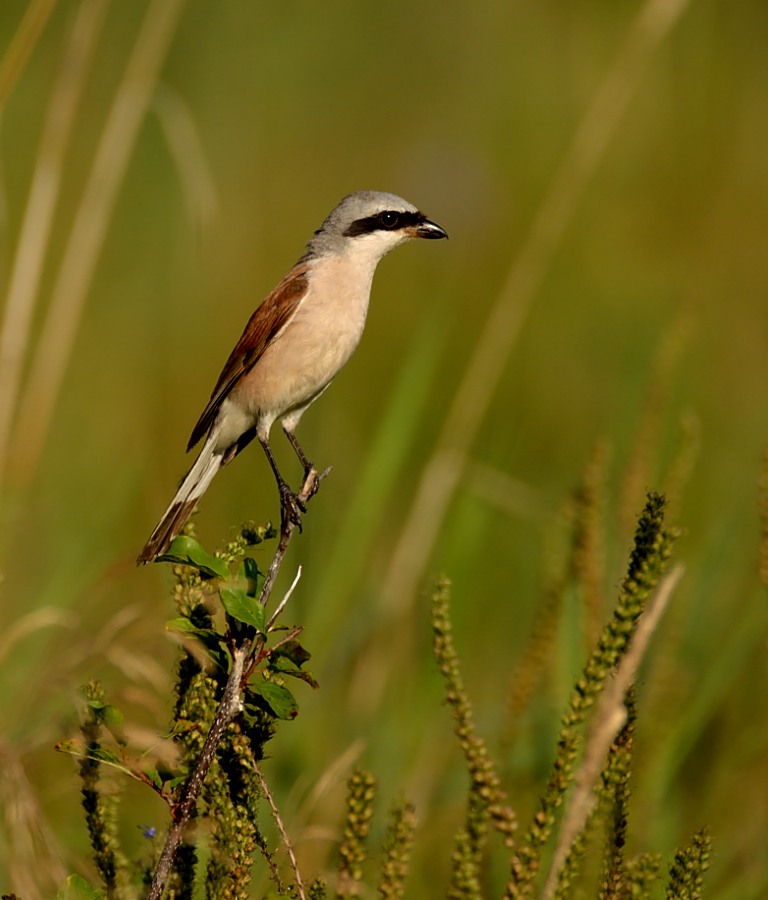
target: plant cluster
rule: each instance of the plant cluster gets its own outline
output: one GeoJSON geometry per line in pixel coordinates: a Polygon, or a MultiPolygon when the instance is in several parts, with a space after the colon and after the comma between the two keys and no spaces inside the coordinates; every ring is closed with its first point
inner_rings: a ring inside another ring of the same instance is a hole
{"type": "MultiPolygon", "coordinates": [[[[168,623],[180,643],[173,720],[162,762],[132,754],[125,742],[123,717],[94,682],[86,686],[80,741],[59,745],[79,757],[84,813],[103,890],[72,879],[63,897],[148,897],[191,898],[203,890],[208,898],[247,898],[255,858],[261,857],[276,896],[319,899],[330,896],[326,873],[304,884],[290,840],[259,764],[279,721],[293,720],[299,707],[286,682],[297,679],[318,687],[306,665],[310,656],[298,639],[301,629],[276,624],[284,602],[266,619],[265,580],[248,548],[277,536],[269,527],[246,530],[221,552],[211,556],[188,533],[176,539],[164,560],[173,564],[176,617],[168,623]],[[146,829],[154,850],[141,863],[129,863],[118,841],[116,793],[102,773],[109,766],[145,784],[168,804],[170,832],[183,825],[177,841],[166,837],[163,853],[155,829],[146,829]],[[281,847],[270,847],[259,823],[266,802],[278,826],[281,847]],[[164,855],[169,861],[167,874],[157,881],[164,855]]],[[[609,621],[604,625],[572,691],[562,721],[549,777],[531,821],[521,828],[491,754],[476,726],[471,701],[464,684],[450,618],[450,581],[440,578],[432,594],[433,649],[468,776],[465,816],[450,852],[450,876],[443,893],[451,900],[477,900],[488,895],[488,872],[506,858],[506,897],[569,897],[589,886],[601,900],[649,897],[663,877],[661,856],[644,850],[629,856],[627,846],[634,736],[639,713],[633,682],[650,637],[681,571],[668,567],[676,534],[664,526],[665,498],[651,493],[637,524],[627,570],[609,621]]],[[[404,897],[411,850],[418,835],[415,806],[404,799],[392,810],[376,877],[367,868],[376,786],[374,775],[359,769],[351,773],[332,895],[344,900],[377,892],[381,898],[404,897]]],[[[676,853],[666,876],[667,898],[701,898],[711,845],[704,829],[676,853]]],[[[579,517],[562,584],[584,567],[584,519],[579,517]]],[[[533,681],[542,654],[530,651],[521,680],[533,681]]],[[[534,628],[532,643],[540,646],[545,629],[534,628]]],[[[543,619],[553,621],[549,607],[543,619]]]]}

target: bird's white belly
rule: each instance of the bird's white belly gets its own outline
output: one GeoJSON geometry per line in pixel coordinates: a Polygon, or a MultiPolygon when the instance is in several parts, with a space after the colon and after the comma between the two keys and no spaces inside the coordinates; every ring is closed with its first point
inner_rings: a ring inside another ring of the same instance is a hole
{"type": "Polygon", "coordinates": [[[359,342],[362,326],[354,327],[355,323],[345,323],[347,327],[319,329],[315,322],[298,315],[271,344],[257,364],[258,372],[257,385],[248,400],[248,406],[264,415],[272,412],[272,419],[277,418],[289,411],[307,404],[324,389],[348,360],[359,342]]]}
{"type": "Polygon", "coordinates": [[[222,429],[218,442],[222,447],[231,438],[235,440],[245,424],[247,431],[255,426],[260,437],[266,437],[274,421],[292,413],[294,425],[302,412],[327,386],[352,355],[361,337],[367,312],[370,284],[368,273],[352,272],[336,260],[333,264],[323,263],[323,292],[310,290],[284,328],[269,344],[251,371],[237,384],[223,404],[219,420],[226,425],[226,435],[222,429]]]}

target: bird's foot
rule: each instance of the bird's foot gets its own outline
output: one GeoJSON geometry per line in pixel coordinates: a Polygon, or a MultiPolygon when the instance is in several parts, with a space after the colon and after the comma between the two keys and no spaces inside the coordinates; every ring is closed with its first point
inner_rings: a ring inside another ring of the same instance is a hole
{"type": "Polygon", "coordinates": [[[290,522],[294,526],[298,527],[301,533],[302,528],[301,515],[306,512],[306,506],[304,500],[294,493],[286,482],[282,482],[279,486],[280,497],[281,501],[281,523],[284,530],[286,524],[290,522]]]}

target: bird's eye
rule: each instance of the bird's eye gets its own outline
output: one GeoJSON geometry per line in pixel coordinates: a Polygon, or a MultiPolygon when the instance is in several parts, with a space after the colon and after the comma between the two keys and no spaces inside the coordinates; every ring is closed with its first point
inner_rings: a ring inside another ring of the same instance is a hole
{"type": "Polygon", "coordinates": [[[385,211],[380,214],[380,221],[383,227],[390,230],[397,227],[399,220],[398,212],[390,211],[385,211]]]}

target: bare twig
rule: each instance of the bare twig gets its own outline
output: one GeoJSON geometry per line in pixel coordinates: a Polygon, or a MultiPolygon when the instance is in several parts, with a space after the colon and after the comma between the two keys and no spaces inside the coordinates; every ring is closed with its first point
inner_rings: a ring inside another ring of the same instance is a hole
{"type": "Polygon", "coordinates": [[[624,698],[635,678],[651,637],[665,610],[668,602],[684,571],[682,564],[677,564],[661,581],[654,596],[639,619],[629,647],[602,695],[595,716],[595,725],[586,748],[584,757],[574,779],[575,786],[564,815],[557,844],[542,896],[546,900],[555,896],[559,876],[573,842],[583,828],[596,801],[594,790],[611,743],[624,725],[627,716],[624,698]]]}
{"type": "MultiPolygon", "coordinates": [[[[292,522],[282,521],[280,542],[267,574],[259,599],[260,605],[265,605],[270,596],[286,550],[295,526],[292,522]]],[[[317,490],[320,483],[330,472],[330,468],[326,468],[323,472],[319,473],[313,468],[306,474],[304,483],[296,496],[301,504],[306,504],[317,490]]]]}
{"type": "Polygon", "coordinates": [[[261,787],[272,811],[273,817],[280,833],[282,841],[290,861],[299,895],[301,900],[305,900],[305,896],[303,884],[300,873],[297,860],[293,846],[285,829],[279,810],[276,805],[263,774],[257,765],[255,771],[261,787]]]}
{"type": "MultiPolygon", "coordinates": [[[[232,663],[224,691],[202,750],[192,773],[182,790],[179,800],[172,809],[174,822],[169,831],[146,900],[161,900],[177,851],[219,744],[228,727],[242,709],[243,682],[264,644],[263,636],[246,633],[238,636],[231,649],[232,663]]],[[[259,597],[259,603],[266,605],[273,589],[278,574],[297,524],[284,516],[278,545],[259,597]]],[[[316,491],[320,482],[329,470],[319,474],[314,468],[308,472],[297,497],[305,505],[316,491]]],[[[288,598],[297,580],[297,576],[282,605],[288,598]]]]}
{"type": "Polygon", "coordinates": [[[294,591],[301,577],[303,570],[302,566],[299,566],[295,577],[292,583],[267,623],[266,627],[267,633],[271,628],[283,610],[294,591]]]}

